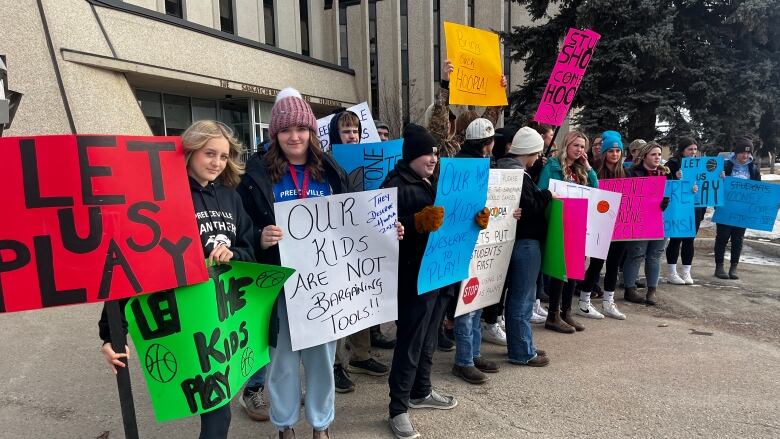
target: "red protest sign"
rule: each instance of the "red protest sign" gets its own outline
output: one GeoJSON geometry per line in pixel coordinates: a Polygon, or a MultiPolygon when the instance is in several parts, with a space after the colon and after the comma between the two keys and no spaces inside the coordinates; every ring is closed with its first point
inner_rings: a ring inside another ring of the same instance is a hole
{"type": "Polygon", "coordinates": [[[570,28],[565,39],[547,84],[543,92],[541,100],[533,120],[538,122],[556,126],[562,125],[574,99],[596,46],[601,36],[590,30],[581,30],[570,28]]]}
{"type": "Polygon", "coordinates": [[[86,136],[63,135],[55,136],[0,138],[0,151],[5,163],[5,187],[0,197],[4,214],[0,216],[0,312],[11,312],[55,306],[112,300],[202,282],[208,278],[196,223],[181,145],[178,137],[86,136]]]}

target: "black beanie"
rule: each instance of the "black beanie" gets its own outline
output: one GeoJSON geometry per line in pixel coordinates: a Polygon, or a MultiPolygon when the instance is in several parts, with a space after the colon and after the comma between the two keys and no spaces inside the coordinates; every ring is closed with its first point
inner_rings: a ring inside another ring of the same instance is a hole
{"type": "Polygon", "coordinates": [[[736,139],[734,144],[733,151],[734,153],[749,152],[753,153],[753,144],[751,140],[744,137],[736,139]]]}
{"type": "Polygon", "coordinates": [[[696,142],[693,138],[689,137],[683,137],[678,140],[677,145],[677,155],[681,157],[683,152],[688,146],[696,144],[696,142]]]}
{"type": "Polygon", "coordinates": [[[421,126],[416,124],[410,123],[405,127],[403,135],[403,146],[402,151],[403,159],[408,163],[421,156],[434,153],[435,144],[435,140],[428,130],[421,126]]]}

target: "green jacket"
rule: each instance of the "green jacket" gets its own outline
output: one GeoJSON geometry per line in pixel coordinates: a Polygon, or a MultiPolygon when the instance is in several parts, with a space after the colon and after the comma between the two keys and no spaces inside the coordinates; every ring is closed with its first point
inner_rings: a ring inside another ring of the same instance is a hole
{"type": "MultiPolygon", "coordinates": [[[[553,179],[565,181],[562,169],[558,158],[548,159],[547,163],[541,172],[539,179],[538,186],[541,189],[549,189],[549,180],[553,179]]],[[[596,172],[591,168],[588,172],[588,179],[587,186],[598,188],[598,180],[596,172]]]]}

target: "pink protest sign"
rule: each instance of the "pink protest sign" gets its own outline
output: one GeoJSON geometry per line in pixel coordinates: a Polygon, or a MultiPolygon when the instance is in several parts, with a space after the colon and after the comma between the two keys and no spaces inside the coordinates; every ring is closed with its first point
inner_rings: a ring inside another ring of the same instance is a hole
{"type": "Polygon", "coordinates": [[[595,48],[601,36],[590,30],[581,30],[570,28],[559,53],[534,118],[535,121],[560,127],[564,121],[582,80],[595,48]]]}
{"type": "Polygon", "coordinates": [[[656,177],[626,178],[599,180],[599,188],[623,194],[613,235],[613,241],[644,240],[664,239],[664,228],[663,213],[660,207],[664,194],[666,177],[656,177]]]}
{"type": "Polygon", "coordinates": [[[563,198],[563,218],[564,252],[566,267],[566,275],[568,279],[580,280],[584,280],[585,272],[586,223],[583,219],[588,217],[588,199],[563,198]]]}

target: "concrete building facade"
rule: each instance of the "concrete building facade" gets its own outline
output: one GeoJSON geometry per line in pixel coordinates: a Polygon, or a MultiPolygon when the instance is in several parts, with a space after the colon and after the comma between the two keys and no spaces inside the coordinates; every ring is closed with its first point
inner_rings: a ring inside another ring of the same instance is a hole
{"type": "MultiPolygon", "coordinates": [[[[452,21],[498,31],[529,22],[524,9],[508,0],[237,0],[0,0],[0,53],[6,57],[9,85],[25,95],[6,136],[63,133],[93,133],[179,135],[194,119],[219,119],[233,127],[243,142],[251,148],[266,139],[271,106],[278,91],[287,86],[298,88],[320,117],[335,109],[368,100],[376,117],[388,121],[397,136],[404,121],[419,121],[426,107],[432,102],[446,52],[442,22],[452,21]]],[[[522,64],[505,62],[505,73],[514,88],[522,83],[522,64]]]]}

